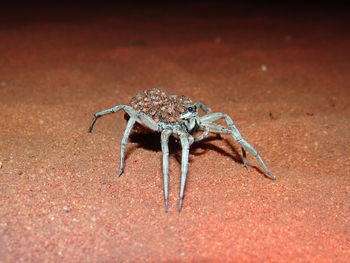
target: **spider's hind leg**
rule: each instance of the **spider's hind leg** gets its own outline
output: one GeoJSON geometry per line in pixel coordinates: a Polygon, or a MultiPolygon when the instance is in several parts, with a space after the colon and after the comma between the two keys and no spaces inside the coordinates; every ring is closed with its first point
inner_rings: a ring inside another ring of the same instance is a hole
{"type": "Polygon", "coordinates": [[[138,115],[136,112],[131,115],[124,132],[121,143],[120,156],[120,166],[116,176],[118,177],[123,173],[125,165],[125,151],[128,140],[130,133],[131,130],[137,119],[138,115]]]}
{"type": "Polygon", "coordinates": [[[122,109],[126,110],[124,111],[129,111],[128,107],[129,108],[131,108],[130,106],[126,105],[117,105],[117,106],[107,109],[100,111],[95,113],[93,117],[90,125],[88,129],[88,132],[91,133],[93,129],[93,127],[98,118],[104,115],[112,113],[115,113],[122,109]]]}

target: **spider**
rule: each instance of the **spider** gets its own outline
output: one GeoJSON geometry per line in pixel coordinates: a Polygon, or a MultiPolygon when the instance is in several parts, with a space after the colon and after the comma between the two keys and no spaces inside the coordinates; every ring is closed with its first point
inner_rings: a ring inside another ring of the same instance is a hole
{"type": "Polygon", "coordinates": [[[124,110],[127,123],[121,142],[120,159],[120,166],[116,176],[118,177],[123,173],[125,165],[125,150],[130,133],[133,128],[139,128],[161,133],[162,164],[165,212],[168,212],[168,185],[169,163],[169,153],[168,142],[171,135],[179,139],[182,148],[181,173],[181,179],[179,197],[179,213],[182,208],[187,174],[188,170],[188,163],[190,146],[195,142],[203,140],[210,132],[220,134],[226,134],[230,135],[241,145],[242,155],[242,159],[245,167],[248,168],[248,164],[246,156],[247,149],[256,159],[267,175],[273,180],[277,179],[269,171],[258,152],[242,137],[233,120],[226,114],[218,112],[214,112],[201,101],[193,103],[190,98],[185,96],[173,95],[159,89],[149,89],[133,97],[128,105],[119,105],[95,113],[87,132],[91,133],[94,125],[97,119],[102,116],[124,110]],[[228,127],[216,123],[219,119],[224,119],[228,127]],[[198,109],[202,109],[205,114],[201,116],[198,109]],[[194,134],[199,132],[198,137],[194,134]]]}

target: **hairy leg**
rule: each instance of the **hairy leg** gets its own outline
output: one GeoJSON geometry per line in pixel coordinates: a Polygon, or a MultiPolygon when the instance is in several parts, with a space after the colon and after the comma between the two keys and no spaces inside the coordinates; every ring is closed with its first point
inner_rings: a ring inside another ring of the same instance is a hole
{"type": "Polygon", "coordinates": [[[277,178],[271,174],[264,162],[259,154],[254,148],[254,147],[249,144],[245,139],[241,137],[240,139],[236,139],[238,143],[240,143],[245,151],[246,148],[255,158],[256,158],[260,165],[268,176],[272,179],[274,180],[277,178]]]}
{"type": "Polygon", "coordinates": [[[241,147],[242,153],[242,159],[245,167],[248,168],[249,168],[248,162],[247,161],[246,152],[244,148],[245,147],[241,147]]]}
{"type": "Polygon", "coordinates": [[[157,122],[156,122],[150,117],[142,112],[138,112],[137,122],[146,127],[154,131],[161,131],[160,127],[159,127],[157,122]]]}
{"type": "Polygon", "coordinates": [[[91,133],[93,129],[93,127],[97,119],[102,116],[107,114],[114,113],[115,113],[122,109],[124,110],[130,115],[135,112],[130,106],[126,105],[117,105],[117,106],[107,109],[97,112],[94,115],[91,123],[88,129],[88,132],[91,133]]]}
{"type": "Polygon", "coordinates": [[[164,196],[165,208],[165,212],[169,211],[168,210],[168,184],[169,164],[169,148],[168,146],[169,138],[172,133],[172,131],[168,129],[166,129],[162,131],[161,136],[161,141],[162,155],[163,153],[162,160],[163,175],[164,191],[164,196]]]}
{"type": "Polygon", "coordinates": [[[119,112],[117,111],[124,110],[130,117],[125,130],[123,136],[121,144],[120,163],[120,167],[117,174],[117,178],[121,175],[124,169],[125,150],[126,146],[129,136],[131,130],[136,121],[141,124],[155,131],[159,129],[158,125],[152,118],[141,112],[138,112],[128,105],[117,105],[117,106],[107,109],[98,112],[94,114],[92,121],[88,129],[88,132],[92,132],[93,127],[95,123],[98,118],[107,114],[114,113],[119,112]]]}
{"type": "Polygon", "coordinates": [[[125,151],[127,143],[130,133],[131,130],[136,121],[137,117],[137,113],[136,113],[132,115],[131,114],[130,119],[129,119],[125,130],[123,136],[121,143],[120,158],[120,166],[116,176],[119,177],[123,172],[125,164],[125,151]]]}
{"type": "Polygon", "coordinates": [[[244,139],[235,125],[233,120],[227,114],[221,113],[210,113],[201,117],[200,118],[200,125],[209,127],[210,132],[229,134],[241,145],[243,154],[243,161],[246,167],[248,166],[245,151],[247,150],[255,157],[264,171],[271,179],[275,180],[277,178],[271,174],[258,152],[244,139]],[[214,122],[220,119],[225,119],[226,123],[231,128],[229,129],[214,122]]]}
{"type": "Polygon", "coordinates": [[[197,142],[203,140],[209,133],[210,132],[208,127],[204,127],[204,131],[198,136],[196,137],[192,137],[194,138],[194,142],[197,142]]]}
{"type": "Polygon", "coordinates": [[[181,212],[184,195],[185,186],[186,184],[186,180],[188,169],[189,150],[190,144],[188,136],[186,133],[184,133],[180,135],[180,140],[182,148],[182,152],[181,169],[181,181],[180,185],[179,202],[179,212],[181,212]]]}
{"type": "Polygon", "coordinates": [[[201,101],[197,101],[196,103],[195,101],[195,106],[196,104],[197,108],[200,108],[207,114],[212,112],[211,108],[207,107],[206,104],[205,104],[201,101]]]}

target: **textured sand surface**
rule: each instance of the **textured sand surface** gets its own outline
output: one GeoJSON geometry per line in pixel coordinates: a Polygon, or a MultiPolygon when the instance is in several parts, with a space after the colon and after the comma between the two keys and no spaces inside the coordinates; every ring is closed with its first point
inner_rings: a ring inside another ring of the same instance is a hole
{"type": "Polygon", "coordinates": [[[325,9],[292,10],[192,4],[188,5],[102,7],[78,7],[10,9],[2,14],[0,30],[0,262],[262,262],[349,262],[350,254],[350,51],[349,21],[344,14],[325,9]],[[134,135],[127,147],[126,170],[119,179],[114,176],[118,169],[119,145],[126,123],[121,112],[98,119],[92,134],[86,132],[94,112],[116,105],[128,103],[136,93],[150,88],[161,88],[170,92],[206,102],[213,110],[227,113],[233,118],[244,137],[258,150],[277,180],[273,181],[264,176],[253,156],[248,153],[249,169],[243,167],[239,145],[232,138],[211,136],[205,141],[191,146],[190,165],[182,213],[177,212],[180,171],[181,149],[174,139],[170,145],[170,205],[168,213],[164,213],[161,162],[160,139],[158,135],[134,135]]]}

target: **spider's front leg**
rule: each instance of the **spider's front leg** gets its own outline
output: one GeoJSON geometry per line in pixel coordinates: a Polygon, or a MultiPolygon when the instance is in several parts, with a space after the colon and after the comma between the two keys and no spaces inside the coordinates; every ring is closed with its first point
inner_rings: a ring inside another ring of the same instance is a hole
{"type": "Polygon", "coordinates": [[[247,142],[241,135],[230,116],[226,114],[222,113],[210,113],[200,117],[200,125],[208,128],[210,132],[218,133],[229,134],[241,145],[243,154],[243,161],[246,167],[248,166],[246,158],[245,150],[248,150],[257,160],[264,171],[271,179],[275,180],[277,178],[271,174],[258,152],[254,148],[254,147],[247,142]],[[214,122],[220,119],[225,119],[226,123],[231,128],[229,129],[214,122]]]}
{"type": "Polygon", "coordinates": [[[198,101],[194,104],[198,107],[196,108],[200,108],[207,114],[212,112],[211,108],[208,107],[208,105],[207,107],[205,103],[201,101],[198,101]]]}
{"type": "Polygon", "coordinates": [[[172,131],[168,129],[166,129],[162,131],[161,136],[161,141],[162,155],[163,153],[162,160],[163,175],[164,193],[164,198],[165,212],[169,211],[168,210],[168,184],[169,164],[169,148],[168,146],[169,138],[172,133],[172,131]]]}
{"type": "Polygon", "coordinates": [[[178,209],[181,213],[183,201],[185,188],[187,175],[188,170],[189,152],[190,145],[192,144],[194,140],[193,137],[186,132],[184,131],[179,131],[178,134],[180,138],[180,142],[182,147],[182,151],[181,170],[181,179],[179,197],[179,207],[178,209]]]}

